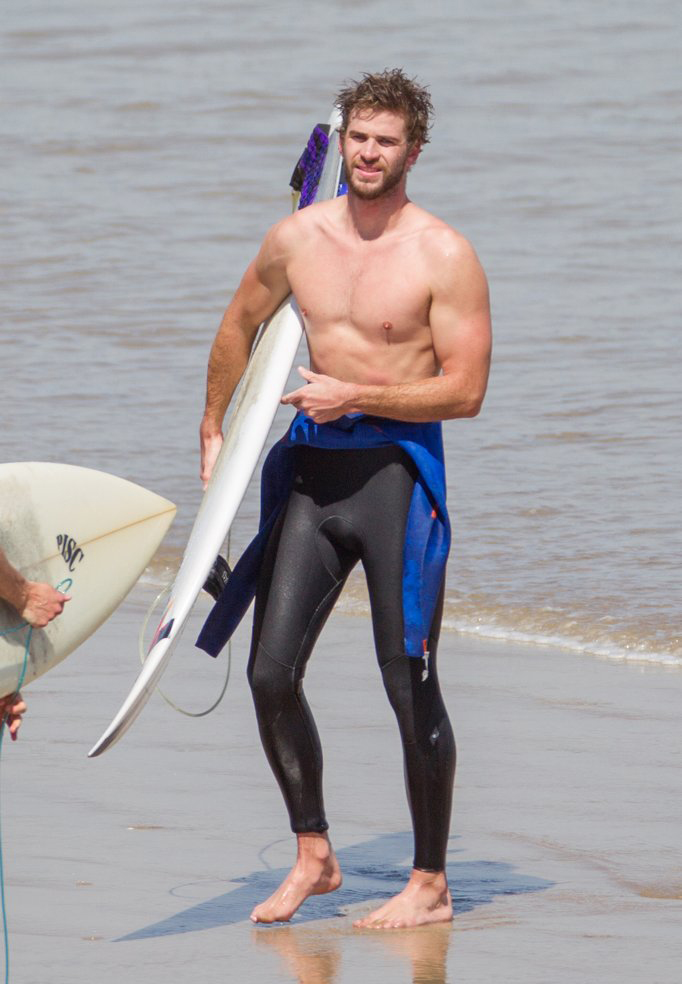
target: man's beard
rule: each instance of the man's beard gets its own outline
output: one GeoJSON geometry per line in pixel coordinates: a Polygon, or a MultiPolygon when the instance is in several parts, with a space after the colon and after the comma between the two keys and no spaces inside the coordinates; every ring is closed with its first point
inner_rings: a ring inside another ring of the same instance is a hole
{"type": "Polygon", "coordinates": [[[364,201],[376,200],[389,194],[401,181],[405,173],[406,168],[407,152],[402,159],[396,162],[392,169],[379,171],[383,180],[377,184],[371,185],[358,180],[353,167],[349,171],[349,185],[356,197],[364,201]]]}

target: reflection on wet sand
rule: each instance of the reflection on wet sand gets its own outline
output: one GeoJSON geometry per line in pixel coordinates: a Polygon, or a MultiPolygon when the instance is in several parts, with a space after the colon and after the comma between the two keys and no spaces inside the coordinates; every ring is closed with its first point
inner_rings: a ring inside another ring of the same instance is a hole
{"type": "Polygon", "coordinates": [[[252,934],[255,943],[276,949],[294,980],[303,984],[334,984],[341,962],[341,940],[339,936],[323,936],[290,927],[282,927],[264,931],[254,930],[252,934]]]}
{"type": "MultiPolygon", "coordinates": [[[[300,927],[282,927],[253,930],[252,937],[255,944],[276,950],[296,984],[335,984],[342,965],[345,951],[352,951],[346,954],[354,963],[362,962],[361,949],[366,951],[367,947],[386,947],[391,957],[404,958],[409,967],[413,984],[446,984],[446,961],[453,928],[449,923],[404,930],[367,931],[348,932],[328,930],[323,933],[300,927]]],[[[358,979],[362,979],[362,973],[357,973],[358,979]]]]}

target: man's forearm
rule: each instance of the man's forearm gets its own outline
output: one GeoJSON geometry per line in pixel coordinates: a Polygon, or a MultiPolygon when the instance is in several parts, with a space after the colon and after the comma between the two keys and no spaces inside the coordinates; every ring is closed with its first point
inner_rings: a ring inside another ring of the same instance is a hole
{"type": "Polygon", "coordinates": [[[427,422],[476,416],[480,410],[485,392],[485,387],[473,381],[462,380],[453,375],[442,375],[423,380],[393,385],[379,385],[349,384],[348,408],[345,412],[359,412],[371,415],[413,422],[427,422]]]}
{"type": "Polygon", "coordinates": [[[207,373],[206,400],[202,429],[208,437],[220,433],[227,408],[246,367],[250,353],[251,343],[245,333],[228,322],[224,322],[214,341],[209,358],[207,373]]]}
{"type": "Polygon", "coordinates": [[[202,439],[219,439],[226,410],[246,367],[259,326],[274,313],[277,307],[290,291],[283,269],[272,259],[265,244],[270,242],[272,235],[268,234],[257,259],[249,265],[236,292],[224,314],[210,353],[207,375],[206,405],[201,429],[202,439]]]}
{"type": "Polygon", "coordinates": [[[350,413],[361,413],[412,422],[428,422],[475,416],[479,411],[485,394],[487,371],[467,376],[455,373],[394,385],[377,385],[346,382],[299,367],[298,371],[307,384],[282,397],[282,404],[294,406],[318,423],[328,422],[350,413]]]}
{"type": "Polygon", "coordinates": [[[17,611],[22,611],[26,603],[27,591],[27,583],[25,579],[9,562],[0,548],[0,596],[10,603],[17,611]]]}
{"type": "Polygon", "coordinates": [[[208,366],[205,410],[200,427],[200,444],[201,452],[200,475],[203,485],[207,486],[222,445],[222,425],[227,408],[246,367],[258,326],[250,320],[244,323],[234,315],[234,304],[226,313],[211,350],[208,366]]]}

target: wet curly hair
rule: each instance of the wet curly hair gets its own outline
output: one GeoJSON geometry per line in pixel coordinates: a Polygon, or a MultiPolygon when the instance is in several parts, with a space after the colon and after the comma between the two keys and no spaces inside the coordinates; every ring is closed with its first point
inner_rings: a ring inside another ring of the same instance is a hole
{"type": "Polygon", "coordinates": [[[433,110],[432,102],[428,90],[414,79],[409,79],[401,69],[386,69],[379,73],[364,73],[360,81],[351,80],[337,95],[335,104],[342,114],[341,132],[345,134],[350,116],[358,110],[385,110],[402,114],[405,119],[409,144],[427,144],[433,110]]]}

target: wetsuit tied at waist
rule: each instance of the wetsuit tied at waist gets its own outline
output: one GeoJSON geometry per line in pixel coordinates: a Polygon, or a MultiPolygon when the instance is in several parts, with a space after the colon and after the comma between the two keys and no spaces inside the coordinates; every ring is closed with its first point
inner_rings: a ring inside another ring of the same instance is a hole
{"type": "Polygon", "coordinates": [[[405,652],[411,657],[422,658],[428,646],[428,638],[443,581],[450,542],[450,526],[446,506],[446,492],[441,423],[411,423],[361,415],[347,415],[327,424],[318,424],[299,412],[287,433],[270,451],[262,470],[260,531],[239,560],[226,586],[208,617],[197,640],[197,647],[216,657],[234,632],[254,597],[269,537],[291,492],[294,473],[294,450],[298,445],[333,450],[367,449],[397,444],[413,460],[417,471],[407,522],[403,555],[402,595],[404,642],[405,652]]]}

